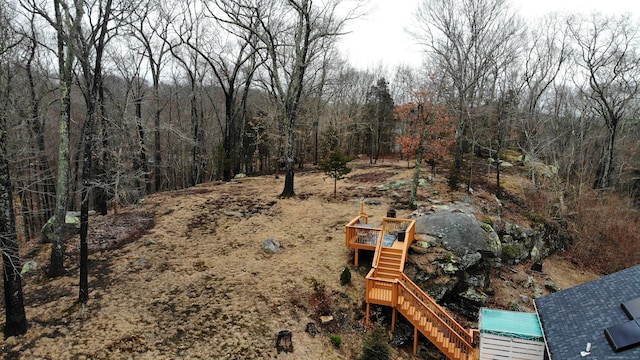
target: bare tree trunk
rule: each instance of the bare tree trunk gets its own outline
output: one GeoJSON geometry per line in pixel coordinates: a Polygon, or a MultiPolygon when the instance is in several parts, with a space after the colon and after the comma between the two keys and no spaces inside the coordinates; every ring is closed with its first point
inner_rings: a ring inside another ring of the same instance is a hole
{"type": "Polygon", "coordinates": [[[294,187],[294,169],[295,167],[293,150],[294,146],[294,133],[295,135],[294,126],[294,119],[295,115],[290,115],[288,118],[285,131],[286,132],[285,155],[286,164],[285,177],[285,182],[283,190],[280,196],[283,197],[291,197],[295,196],[294,187]]]}
{"type": "Polygon", "coordinates": [[[421,136],[416,154],[415,166],[412,183],[409,204],[410,209],[413,210],[417,209],[417,192],[419,181],[422,161],[424,149],[423,144],[424,139],[421,136]]]}
{"type": "Polygon", "coordinates": [[[21,335],[26,333],[28,326],[24,307],[22,287],[22,278],[20,274],[20,269],[19,246],[16,233],[15,216],[13,204],[12,186],[10,176],[8,159],[6,157],[6,132],[3,129],[0,142],[0,211],[3,215],[0,218],[0,250],[2,251],[5,306],[6,324],[5,322],[4,333],[5,337],[21,335]]]}
{"type": "Polygon", "coordinates": [[[162,181],[161,166],[162,159],[161,150],[161,133],[160,129],[161,125],[161,111],[159,101],[159,84],[154,83],[153,95],[154,99],[154,159],[154,165],[153,169],[154,179],[154,188],[155,192],[159,192],[161,188],[161,179],[162,181]]]}
{"type": "MultiPolygon", "coordinates": [[[[72,48],[65,51],[64,40],[64,34],[59,33],[58,38],[60,81],[59,85],[61,100],[58,132],[59,136],[57,181],[56,186],[56,200],[55,215],[53,223],[53,238],[51,238],[52,247],[48,275],[53,278],[65,274],[64,263],[65,244],[64,231],[68,201],[69,177],[69,155],[70,151],[69,132],[71,99],[70,98],[70,90],[72,74],[72,65],[74,56],[72,48]]],[[[56,5],[56,8],[58,12],[60,5],[56,5]]]]}

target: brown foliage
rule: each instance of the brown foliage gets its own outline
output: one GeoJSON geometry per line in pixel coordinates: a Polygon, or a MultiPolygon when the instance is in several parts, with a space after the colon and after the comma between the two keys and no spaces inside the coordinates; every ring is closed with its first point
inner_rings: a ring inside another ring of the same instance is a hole
{"type": "Polygon", "coordinates": [[[395,107],[395,116],[397,120],[407,122],[409,126],[409,130],[407,133],[397,137],[396,142],[401,145],[403,154],[408,157],[415,156],[420,150],[425,160],[436,162],[440,161],[449,155],[451,147],[455,140],[455,125],[453,120],[448,114],[445,106],[432,103],[427,92],[420,92],[416,94],[418,100],[415,102],[409,102],[395,107]]]}
{"type": "Polygon", "coordinates": [[[574,214],[572,224],[570,229],[575,240],[569,255],[578,264],[604,274],[609,274],[640,263],[640,218],[640,214],[633,206],[631,200],[621,198],[613,194],[591,191],[574,200],[570,207],[574,214]]]}

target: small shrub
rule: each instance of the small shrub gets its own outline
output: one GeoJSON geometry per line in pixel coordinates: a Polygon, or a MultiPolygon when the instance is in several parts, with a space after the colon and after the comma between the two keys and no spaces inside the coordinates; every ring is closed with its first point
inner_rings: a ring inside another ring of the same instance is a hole
{"type": "Polygon", "coordinates": [[[339,335],[330,335],[329,338],[331,342],[336,348],[340,348],[340,347],[342,343],[342,337],[339,335]]]}
{"type": "Polygon", "coordinates": [[[345,267],[343,271],[340,276],[340,281],[342,286],[343,285],[350,284],[351,280],[351,273],[348,267],[345,267]]]}
{"type": "Polygon", "coordinates": [[[390,351],[384,331],[379,328],[372,333],[364,340],[362,350],[362,354],[358,360],[390,360],[390,351]]]}
{"type": "Polygon", "coordinates": [[[526,215],[527,218],[534,223],[542,224],[545,222],[545,218],[544,215],[538,213],[532,212],[527,212],[526,215]]]}
{"type": "Polygon", "coordinates": [[[447,183],[450,189],[454,191],[458,189],[461,179],[459,173],[456,171],[451,171],[451,172],[447,180],[447,183]]]}
{"type": "Polygon", "coordinates": [[[481,223],[486,224],[492,227],[493,229],[494,225],[494,221],[491,218],[487,217],[483,217],[481,220],[481,223]]]}
{"type": "Polygon", "coordinates": [[[310,305],[314,312],[314,318],[318,319],[322,316],[329,315],[331,312],[331,300],[329,295],[328,295],[324,284],[312,278],[312,283],[313,291],[310,297],[310,305]]]}
{"type": "Polygon", "coordinates": [[[506,259],[517,259],[520,257],[521,253],[517,246],[509,244],[504,244],[506,245],[502,245],[502,253],[506,259]]]}

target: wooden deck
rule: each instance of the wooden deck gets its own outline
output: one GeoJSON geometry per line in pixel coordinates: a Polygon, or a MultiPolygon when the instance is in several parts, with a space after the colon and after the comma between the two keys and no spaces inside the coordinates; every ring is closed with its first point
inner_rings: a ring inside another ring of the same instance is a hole
{"type": "Polygon", "coordinates": [[[355,249],[354,260],[354,264],[359,266],[359,250],[375,251],[380,242],[385,247],[406,251],[413,241],[415,232],[415,221],[411,220],[391,218],[384,217],[381,225],[375,226],[369,222],[369,217],[361,213],[360,215],[349,222],[346,226],[346,247],[355,249]],[[404,232],[404,242],[398,239],[400,232],[404,232]]]}
{"type": "Polygon", "coordinates": [[[414,343],[413,350],[416,355],[419,333],[427,338],[450,359],[461,360],[475,360],[479,358],[477,330],[468,331],[460,325],[428,295],[409,279],[403,272],[408,250],[414,240],[415,232],[415,221],[384,217],[381,226],[376,227],[369,223],[369,219],[361,210],[361,214],[346,225],[346,246],[355,250],[354,263],[358,266],[359,250],[375,251],[371,269],[366,278],[366,320],[368,324],[371,304],[389,306],[393,308],[391,329],[394,330],[397,311],[414,325],[414,343]],[[397,238],[400,231],[404,232],[405,240],[400,242],[397,238]]]}

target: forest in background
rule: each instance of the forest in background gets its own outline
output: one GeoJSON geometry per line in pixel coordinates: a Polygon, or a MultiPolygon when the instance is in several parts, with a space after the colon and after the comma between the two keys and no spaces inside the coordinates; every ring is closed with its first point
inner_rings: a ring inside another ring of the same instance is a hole
{"type": "MultiPolygon", "coordinates": [[[[81,214],[81,234],[86,238],[89,209],[105,214],[111,205],[133,203],[150,193],[184,188],[216,180],[229,181],[239,174],[284,173],[282,197],[294,196],[294,174],[297,166],[316,164],[336,149],[349,156],[366,156],[373,163],[385,157],[410,157],[415,165],[447,166],[450,187],[473,191],[475,164],[494,166],[497,198],[501,198],[500,173],[506,154],[517,153],[508,160],[529,166],[533,191],[529,206],[544,216],[576,220],[575,234],[583,237],[585,253],[617,246],[608,239],[638,224],[636,209],[640,184],[640,137],[638,123],[640,71],[640,22],[629,14],[620,16],[555,14],[525,22],[506,0],[425,0],[419,5],[411,32],[426,54],[423,67],[356,69],[336,49],[346,23],[366,13],[366,2],[339,0],[256,0],[130,1],[4,0],[0,2],[0,154],[0,188],[4,269],[19,284],[17,240],[39,238],[44,224],[52,218],[50,276],[63,274],[65,212],[77,209],[81,214]],[[544,189],[553,195],[546,199],[536,191],[544,189]]],[[[83,288],[82,273],[80,301],[87,301],[83,288]]]]}

